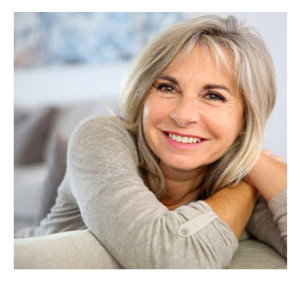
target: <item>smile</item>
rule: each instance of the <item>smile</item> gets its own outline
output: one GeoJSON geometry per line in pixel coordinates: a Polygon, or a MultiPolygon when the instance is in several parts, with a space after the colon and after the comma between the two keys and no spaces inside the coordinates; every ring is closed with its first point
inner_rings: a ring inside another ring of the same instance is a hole
{"type": "Polygon", "coordinates": [[[167,132],[163,132],[165,136],[168,143],[174,147],[180,149],[188,149],[196,147],[203,143],[203,142],[207,140],[199,137],[183,135],[181,135],[177,133],[167,132]]]}
{"type": "Polygon", "coordinates": [[[189,143],[189,144],[198,143],[201,141],[201,138],[197,138],[185,136],[175,135],[176,134],[167,133],[167,134],[171,139],[176,141],[180,143],[186,144],[189,143]]]}

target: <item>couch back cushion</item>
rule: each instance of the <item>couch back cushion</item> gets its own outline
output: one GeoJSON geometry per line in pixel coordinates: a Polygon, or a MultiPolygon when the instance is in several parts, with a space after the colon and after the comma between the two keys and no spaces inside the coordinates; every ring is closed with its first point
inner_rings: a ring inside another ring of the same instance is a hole
{"type": "Polygon", "coordinates": [[[39,162],[43,162],[45,157],[45,150],[50,132],[53,125],[54,120],[56,113],[56,109],[52,107],[27,108],[15,107],[14,116],[14,161],[15,165],[30,164],[39,162]]]}

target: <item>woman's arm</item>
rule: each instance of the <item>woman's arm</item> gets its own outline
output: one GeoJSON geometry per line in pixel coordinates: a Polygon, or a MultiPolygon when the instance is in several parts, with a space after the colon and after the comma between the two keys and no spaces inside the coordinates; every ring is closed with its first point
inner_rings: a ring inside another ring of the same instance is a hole
{"type": "MultiPolygon", "coordinates": [[[[138,173],[138,160],[135,145],[132,139],[116,119],[105,117],[99,117],[83,123],[75,132],[71,139],[68,151],[68,158],[67,173],[70,179],[71,189],[79,205],[83,219],[89,229],[117,260],[124,268],[224,268],[228,266],[238,246],[238,242],[235,235],[230,227],[230,220],[227,224],[228,216],[218,216],[206,202],[200,201],[170,211],[161,203],[157,199],[151,191],[147,189],[138,173]]],[[[253,206],[253,195],[248,191],[245,206],[253,206]]],[[[230,209],[231,198],[225,199],[223,193],[221,202],[226,204],[225,212],[230,209]]],[[[237,206],[232,214],[236,215],[240,213],[241,206],[237,206]]],[[[239,229],[243,229],[246,224],[242,221],[239,229]]]]}
{"type": "Polygon", "coordinates": [[[280,157],[273,155],[269,150],[263,150],[258,160],[253,168],[247,176],[245,180],[259,191],[266,201],[268,202],[287,188],[287,165],[282,161],[280,157]]]}
{"type": "Polygon", "coordinates": [[[222,220],[230,226],[238,240],[244,230],[246,225],[249,220],[255,205],[259,196],[257,190],[247,183],[242,181],[237,186],[233,187],[224,188],[222,189],[206,200],[205,200],[219,217],[222,220]]]}
{"type": "Polygon", "coordinates": [[[255,207],[252,215],[248,223],[246,228],[249,233],[259,240],[268,244],[274,248],[281,255],[286,258],[287,256],[287,215],[286,196],[287,198],[286,190],[275,197],[268,203],[266,201],[263,197],[260,197],[258,202],[255,207]]]}
{"type": "Polygon", "coordinates": [[[254,186],[262,195],[254,209],[253,213],[247,226],[247,230],[258,239],[269,244],[277,250],[282,256],[287,257],[287,175],[287,166],[280,157],[272,155],[271,151],[262,151],[261,155],[256,164],[245,180],[254,186]]]}

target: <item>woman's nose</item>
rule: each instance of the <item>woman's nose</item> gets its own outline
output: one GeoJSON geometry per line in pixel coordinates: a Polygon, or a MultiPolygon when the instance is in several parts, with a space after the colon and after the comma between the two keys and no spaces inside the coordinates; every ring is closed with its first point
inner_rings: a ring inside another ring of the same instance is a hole
{"type": "Polygon", "coordinates": [[[185,126],[192,123],[196,123],[200,121],[200,117],[199,113],[197,109],[197,101],[192,97],[182,97],[180,101],[178,103],[175,109],[171,113],[171,118],[180,126],[185,126]]]}

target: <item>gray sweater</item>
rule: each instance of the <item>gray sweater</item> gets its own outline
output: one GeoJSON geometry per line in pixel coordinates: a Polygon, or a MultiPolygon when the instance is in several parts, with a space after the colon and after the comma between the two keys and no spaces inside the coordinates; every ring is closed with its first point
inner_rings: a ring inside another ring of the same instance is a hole
{"type": "MultiPolygon", "coordinates": [[[[14,237],[38,236],[72,230],[89,229],[95,236],[124,268],[226,268],[230,263],[234,254],[238,247],[238,241],[229,226],[218,218],[209,205],[202,201],[196,201],[180,207],[170,212],[144,184],[138,166],[138,155],[133,138],[115,117],[104,117],[98,116],[86,120],[79,124],[73,133],[69,143],[67,158],[67,171],[63,181],[58,189],[58,195],[55,205],[45,219],[41,222],[40,226],[16,233],[14,237]]],[[[248,232],[258,239],[270,245],[286,258],[287,231],[286,224],[287,219],[286,190],[267,203],[262,197],[257,204],[247,227],[248,232]]]]}

